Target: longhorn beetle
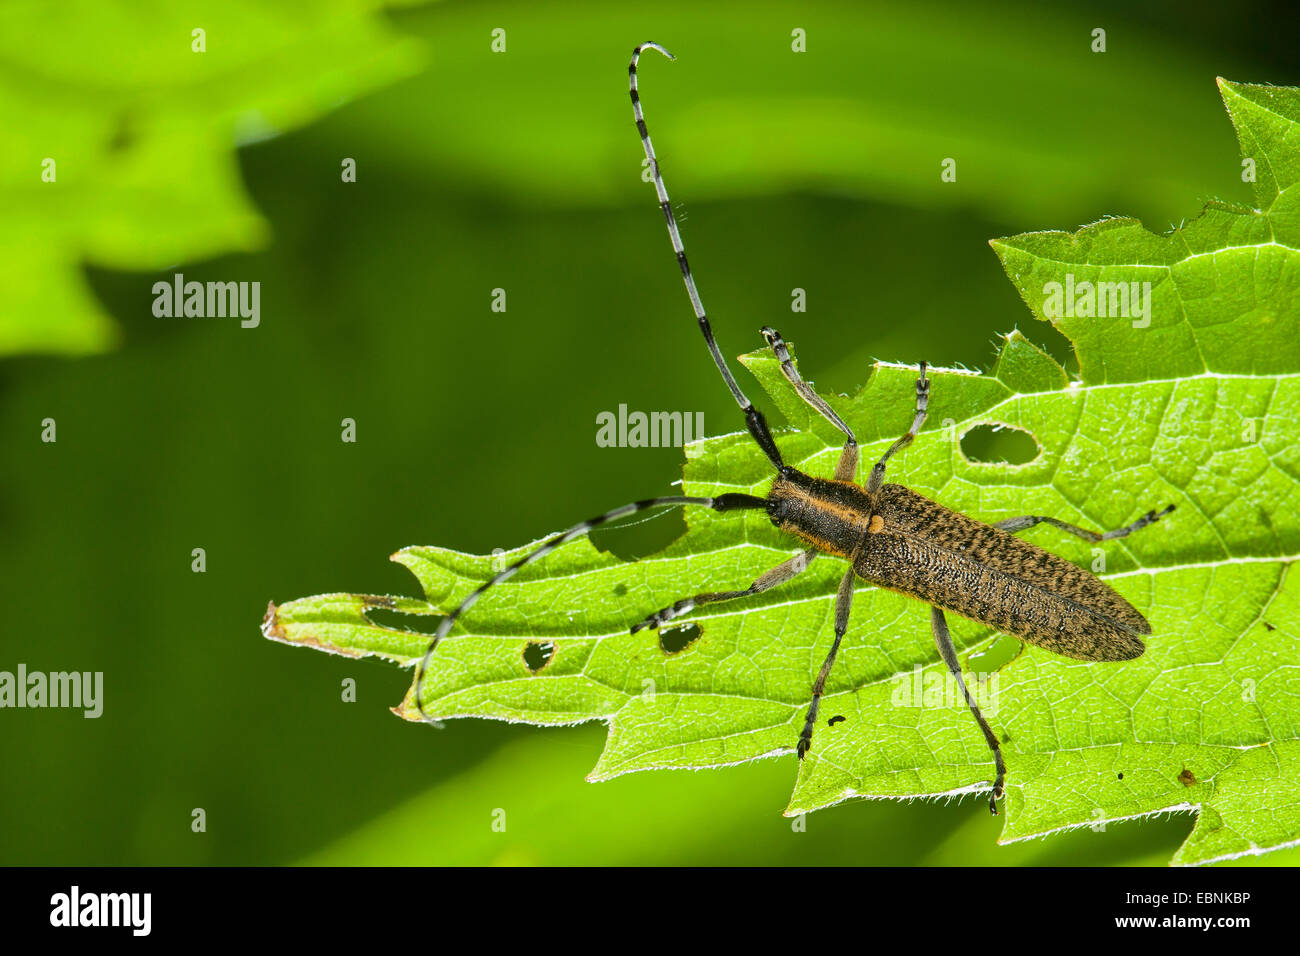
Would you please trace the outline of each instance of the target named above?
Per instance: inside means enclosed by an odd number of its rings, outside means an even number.
[[[637,87],[637,66],[642,50],[651,49],[675,60],[659,43],[647,42],[635,47],[629,66],[629,89],[636,124],[689,299],[712,359],[744,416],[747,430],[776,471],[766,497],[733,492],[713,497],[664,496],[618,507],[558,534],[478,587],[441,621],[416,672],[415,701],[423,717],[422,685],[433,653],[459,617],[488,590],[559,547],[615,519],[659,506],[697,506],[721,512],[763,509],[775,526],[801,540],[808,547],[739,590],[703,592],[656,611],[630,629],[658,628],[704,604],[748,597],[781,585],[804,571],[819,553],[850,562],[836,593],[833,644],[813,682],[810,705],[795,749],[801,761],[810,749],[821,697],[848,624],[856,577],[931,604],[931,627],[938,650],[992,751],[996,772],[989,804],[993,814],[1004,791],[1005,765],[998,740],[966,686],[944,613],[949,610],[1067,657],[1088,661],[1123,661],[1142,656],[1150,627],[1143,615],[1098,577],[1012,534],[1043,522],[1094,543],[1123,537],[1154,522],[1174,509],[1150,511],[1128,526],[1100,534],[1051,517],[1028,515],[986,524],[953,511],[901,485],[883,482],[889,458],[913,441],[926,418],[930,384],[922,361],[915,389],[915,415],[910,427],[873,466],[864,486],[856,483],[860,451],[853,431],[799,375],[781,335],[771,327],[760,330],[791,386],[807,404],[846,437],[833,478],[812,477],[785,463],[762,413],[752,405],[734,378],[713,335],[695,283],[644,118]]]

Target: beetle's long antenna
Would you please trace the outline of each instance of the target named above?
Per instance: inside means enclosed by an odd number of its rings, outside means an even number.
[[[644,119],[637,87],[637,69],[640,53],[646,49],[653,49],[671,59],[676,58],[660,44],[646,41],[635,48],[629,66],[629,93],[633,105],[635,121],[652,174],[657,196],[666,221],[669,234],[692,306],[714,362],[736,401],[745,415],[747,428],[767,457],[778,470],[783,467],[783,462],[764,417],[752,404],[738,385],[725,360],[715,339],[689,266],[677,223]]]
[[[489,589],[507,580],[522,568],[546,556],[559,547],[612,520],[655,507],[674,505],[697,505],[720,511],[763,509],[766,505],[765,499],[741,493],[729,493],[714,497],[666,496],[643,500],[617,508],[578,524],[554,537],[501,571],[468,595],[454,610],[441,620],[417,669],[414,690],[415,701],[422,718],[428,719],[424,712],[422,689],[429,663],[439,643],[449,632],[459,617],[472,606]]]

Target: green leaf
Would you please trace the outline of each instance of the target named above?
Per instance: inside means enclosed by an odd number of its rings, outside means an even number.
[[[980,685],[1009,767],[1004,841],[1173,810],[1196,811],[1196,826],[1173,862],[1204,863],[1275,849],[1300,840],[1300,585],[1290,570],[1300,551],[1300,256],[1296,217],[1299,119],[1295,91],[1221,83],[1243,145],[1271,175],[1258,183],[1259,211],[1215,204],[1182,229],[1161,237],[1130,220],[1106,220],[1073,233],[1034,233],[992,243],[1034,314],[1051,321],[1074,342],[1081,372],[1078,382],[1018,331],[1007,335],[990,373],[934,369],[929,418],[918,440],[890,463],[890,478],[982,521],[1036,513],[1099,529],[1117,528],[1166,503],[1178,509],[1158,525],[1100,548],[1041,524],[1024,536],[1100,574],[1151,620],[1146,655],[1128,663],[1081,663],[1027,646]],[[800,765],[792,755],[815,674],[830,645],[833,596],[843,563],[821,556],[796,580],[746,601],[706,606],[689,616],[701,635],[684,649],[669,654],[653,632],[627,633],[645,614],[699,590],[740,587],[799,549],[757,513],[719,515],[690,508],[686,534],[655,555],[630,563],[576,541],[487,594],[439,648],[425,684],[424,709],[435,718],[475,716],[551,725],[603,719],[610,730],[591,780],[647,769],[712,767],[782,754],[798,777],[786,813],[799,814],[856,796],[911,797],[963,794],[989,788],[991,756],[963,703],[912,693],[943,674],[930,634],[926,606],[859,581],[848,635],[829,682],[812,751]],[[442,614],[530,546],[492,558],[427,547],[406,548],[393,557],[416,574],[426,601],[332,594],[270,607],[264,625],[267,637],[351,655],[376,655],[409,666],[424,653],[427,636],[372,620],[378,608],[430,617]],[[911,421],[914,367],[878,362],[857,394],[827,398],[857,432],[867,468]],[[795,430],[778,437],[786,461],[813,474],[830,475],[838,455],[837,433],[796,398],[769,352],[741,358]],[[771,470],[746,435],[728,435],[687,446],[685,493],[764,492]],[[1149,315],[1130,301],[1130,316],[1050,314],[1049,283],[1151,282]],[[961,437],[981,425],[1010,426],[1033,436],[1038,456],[1019,466],[968,459]],[[1008,642],[979,624],[951,618],[966,671],[992,670]],[[534,671],[523,655],[531,643],[554,645],[544,665]],[[418,719],[410,692],[395,712]]]
[[[143,271],[265,246],[270,231],[243,189],[235,147],[301,126],[351,98],[410,72],[418,61],[413,43],[394,38],[365,0],[315,0],[304,3],[229,2],[155,6],[131,19],[130,9],[89,2],[57,4],[13,3],[0,8],[0,111],[6,132],[6,147],[0,155],[0,187],[5,194],[0,252],[10,271],[0,298],[0,355],[32,351],[78,354],[103,350],[115,342],[117,331],[88,288],[81,265]],[[192,29],[205,29],[205,53],[192,50]],[[53,160],[53,181],[42,177]]]

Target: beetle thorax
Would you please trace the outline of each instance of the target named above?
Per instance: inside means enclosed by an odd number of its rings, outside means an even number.
[[[878,529],[882,522],[878,515],[873,518],[872,497],[861,487],[851,482],[816,478],[788,468],[776,476],[767,497],[767,513],[774,525],[786,532],[796,535],[820,551],[846,558],[853,558],[865,534]]]

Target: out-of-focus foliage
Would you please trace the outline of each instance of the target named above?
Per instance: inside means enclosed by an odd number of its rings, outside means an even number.
[[[30,351],[76,354],[99,351],[117,340],[116,330],[82,275],[82,263],[120,270],[146,270],[264,247],[272,231],[248,197],[238,166],[236,148],[302,126],[350,99],[411,72],[417,66],[417,43],[388,29],[367,0],[312,0],[303,3],[243,0],[147,5],[80,0],[57,4],[19,0],[0,5],[0,126],[5,132],[0,158],[0,255],[7,277],[0,289],[0,354]]]

